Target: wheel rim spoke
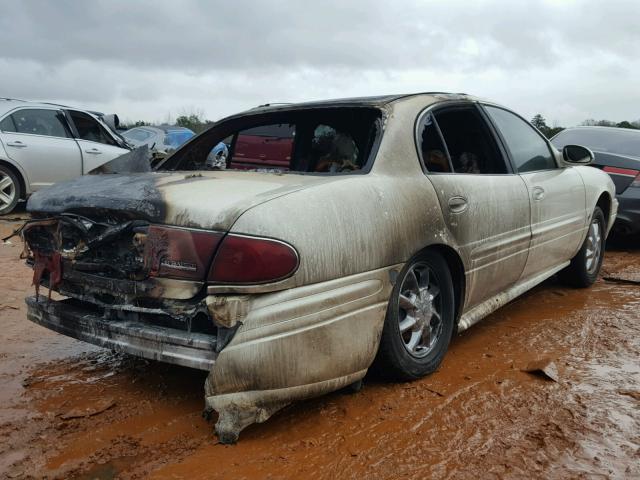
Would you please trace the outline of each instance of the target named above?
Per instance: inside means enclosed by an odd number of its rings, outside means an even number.
[[[404,333],[409,330],[413,328],[417,323],[416,318],[411,316],[407,316],[404,320],[401,321],[399,325],[400,331],[402,333]]]
[[[422,339],[423,333],[423,329],[419,329],[421,330],[413,331],[410,339],[408,343],[407,342],[407,347],[410,351],[415,352],[417,349]]]
[[[8,187],[12,186],[13,185],[13,181],[7,176],[0,176],[0,190],[4,190]]]
[[[12,196],[9,196],[4,193],[5,192],[0,191],[0,203],[7,205],[11,204],[11,203],[13,200]]]
[[[399,307],[405,310],[414,310],[418,307],[416,307],[415,299],[415,295],[407,295],[401,294],[399,298]]]

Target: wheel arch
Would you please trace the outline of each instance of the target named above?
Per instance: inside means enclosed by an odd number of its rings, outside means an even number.
[[[595,207],[600,207],[604,214],[606,225],[607,231],[609,227],[611,208],[612,200],[609,192],[605,191],[600,194],[600,195],[596,203]]]
[[[25,179],[21,171],[13,164],[1,158],[0,159],[0,165],[5,167],[12,171],[16,176],[20,184],[20,193],[21,193],[19,198],[23,200],[27,198],[27,192]]]
[[[456,327],[460,318],[464,304],[466,287],[465,271],[463,262],[458,252],[450,246],[445,244],[432,244],[421,250],[421,252],[430,251],[434,251],[438,253],[443,257],[449,268],[451,274],[453,285],[455,300],[455,315],[454,324]]]

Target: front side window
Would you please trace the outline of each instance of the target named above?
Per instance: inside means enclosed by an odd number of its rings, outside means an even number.
[[[11,127],[8,118],[4,119],[1,127],[3,131],[12,131],[16,133],[20,133],[65,138],[70,137],[65,121],[61,112],[56,110],[40,109],[23,109],[13,113],[10,117],[14,128],[5,130],[5,124],[7,128]]]
[[[69,113],[76,127],[80,139],[115,146],[119,146],[116,142],[94,118],[85,113],[71,110]]]
[[[11,115],[9,115],[1,121],[0,122],[0,131],[11,133],[15,133],[16,132],[16,128]]]
[[[501,133],[517,170],[520,173],[557,168],[555,160],[547,143],[535,130],[529,123],[509,111],[497,107],[485,106],[487,113]]]
[[[420,141],[423,160],[427,169],[432,172],[442,172],[464,174],[506,174],[507,170],[505,162],[486,124],[474,106],[452,107],[427,114],[424,118]]]

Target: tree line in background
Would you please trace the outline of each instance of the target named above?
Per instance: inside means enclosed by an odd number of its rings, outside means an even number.
[[[636,129],[640,130],[640,120],[629,122],[630,121],[615,122],[607,120],[602,120],[588,119],[579,124],[583,126],[592,126],[615,127],[621,128]],[[531,120],[531,124],[533,125],[548,138],[551,138],[561,131],[566,127],[559,127],[561,126],[552,127],[548,126],[544,117],[540,114],[536,114]]]

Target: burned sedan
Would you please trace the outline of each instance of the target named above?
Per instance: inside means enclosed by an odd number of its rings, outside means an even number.
[[[570,144],[560,153],[526,121],[508,109],[464,95],[432,93],[261,107],[222,120],[180,148],[155,172],[87,176],[35,193],[27,205],[34,219],[22,229],[38,295],[27,298],[29,319],[57,332],[122,352],[209,371],[204,389],[207,412],[218,411],[216,430],[221,442],[234,442],[245,426],[265,420],[290,402],[358,384],[372,366],[393,380],[413,380],[433,372],[443,359],[453,334],[466,329],[493,311],[556,273],[573,286],[587,287],[595,281],[603,258],[603,244],[617,213],[614,184],[604,172],[584,166],[594,158],[588,149]],[[238,138],[257,135],[258,126],[262,143],[269,152],[257,169],[248,169],[239,157]],[[209,169],[206,156],[221,140],[230,145],[225,168]]]

